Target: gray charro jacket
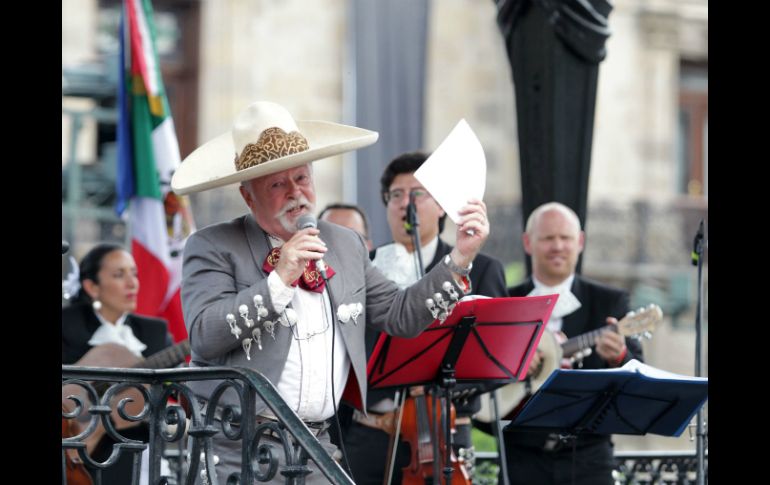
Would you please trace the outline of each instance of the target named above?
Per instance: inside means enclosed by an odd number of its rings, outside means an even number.
[[[238,312],[238,307],[243,304],[248,305],[250,318],[257,320],[253,297],[260,294],[269,313],[266,319],[273,320],[278,316],[273,308],[267,282],[267,275],[261,267],[270,248],[265,233],[248,214],[227,222],[209,226],[191,235],[185,247],[182,287],[182,305],[192,351],[191,367],[220,366],[241,366],[259,371],[273,383],[277,384],[288,356],[292,335],[288,328],[277,325],[274,340],[263,330],[262,349],[251,348],[251,360],[247,360],[240,341],[250,334]],[[357,380],[361,402],[366,402],[366,356],[364,336],[366,326],[398,336],[409,337],[417,335],[432,322],[433,318],[425,303],[436,291],[450,297],[441,289],[444,282],[450,281],[462,297],[464,291],[456,285],[449,269],[443,264],[436,265],[424,278],[405,290],[401,290],[371,265],[364,242],[356,232],[319,220],[320,237],[329,247],[323,260],[336,271],[329,283],[336,305],[362,302],[364,309],[356,324],[336,322],[352,364],[351,378]],[[219,382],[201,381],[189,384],[198,395],[209,396]],[[243,331],[240,338],[235,339],[225,318],[229,312],[236,316],[237,324]],[[234,394],[221,400],[219,404],[236,404]],[[265,403],[258,399],[256,413],[265,409]]]

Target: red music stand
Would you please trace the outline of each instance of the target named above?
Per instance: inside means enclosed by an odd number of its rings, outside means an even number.
[[[451,389],[456,383],[483,384],[485,392],[505,384],[526,378],[527,369],[559,295],[545,295],[533,297],[479,298],[458,302],[443,324],[436,320],[419,335],[412,339],[381,334],[367,365],[369,388],[400,388],[421,385],[432,385],[444,388],[446,398],[443,419],[448,440],[444,473],[450,484],[452,469],[450,465],[451,439],[449,416]]]

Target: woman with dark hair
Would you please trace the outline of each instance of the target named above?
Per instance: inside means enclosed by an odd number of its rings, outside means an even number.
[[[118,344],[124,347],[136,358],[135,362],[173,344],[165,320],[140,316],[130,313],[136,309],[139,284],[136,265],[132,256],[122,246],[115,244],[100,244],[87,253],[80,263],[80,290],[70,306],[62,309],[62,364],[74,364],[93,348],[103,344]],[[87,364],[113,367],[126,367],[132,364],[123,360],[100,363],[91,361]],[[107,354],[118,358],[117,353],[111,352]]]
[[[99,244],[86,254],[80,264],[80,289],[69,307],[62,308],[62,364],[70,364],[99,367],[134,367],[143,359],[173,344],[165,320],[135,315],[131,312],[136,309],[139,284],[136,265],[131,254],[120,245],[112,244]],[[132,454],[123,452],[116,464],[104,469],[101,482],[115,485],[130,484],[132,476]],[[104,436],[102,424],[86,439],[87,451],[95,461],[104,462],[110,455],[116,442],[108,435]],[[145,422],[130,422],[122,419],[113,411],[111,417],[119,433],[126,438],[147,442],[149,438],[149,428]],[[135,401],[127,406],[128,413],[136,415],[141,409],[143,400],[135,390],[129,390]],[[118,394],[119,399],[127,394]]]

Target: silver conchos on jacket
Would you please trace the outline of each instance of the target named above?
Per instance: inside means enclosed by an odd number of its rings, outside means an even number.
[[[432,298],[427,298],[425,302],[434,319],[439,320],[439,324],[443,324],[453,310],[455,305],[459,300],[460,296],[454,285],[448,281],[445,281],[442,285],[442,290],[447,293],[448,299],[443,296],[441,292],[434,293]]]

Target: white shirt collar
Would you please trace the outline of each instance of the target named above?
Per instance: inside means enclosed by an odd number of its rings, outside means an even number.
[[[278,237],[269,233],[266,233],[271,246],[271,250],[272,248],[281,247],[284,243],[285,241]]]
[[[122,327],[128,315],[128,312],[125,312],[118,318],[114,324],[114,326],[118,327]],[[113,325],[113,323],[105,319],[98,311],[94,311],[94,313],[102,325]]]
[[[571,291],[571,287],[575,276],[574,273],[557,285],[553,286],[546,285],[538,280],[532,275],[532,280],[535,287],[527,296],[537,296],[551,294],[558,294],[559,296],[551,315],[550,320],[560,319],[570,314],[579,309],[582,305],[575,295]]]
[[[88,345],[95,346],[106,343],[115,343],[123,345],[138,357],[142,357],[142,352],[148,347],[136,338],[131,327],[125,324],[128,313],[121,315],[114,324],[106,320],[100,313],[95,311],[94,313],[101,324],[90,338]]]
[[[414,253],[408,253],[406,248],[402,243],[394,242],[377,248],[372,264],[376,267],[389,279],[395,283],[401,288],[405,288],[416,282],[419,278]],[[434,258],[437,250],[438,242],[438,237],[436,237],[421,247],[421,253],[423,265],[423,270]]]
[[[532,274],[532,280],[535,288],[542,288],[543,292],[542,294],[557,293],[561,294],[565,290],[571,291],[571,287],[573,283],[575,276],[576,275],[573,273],[560,283],[554,286],[550,286],[540,281]]]

